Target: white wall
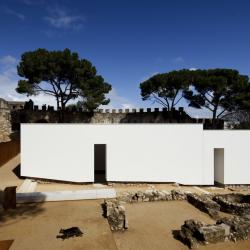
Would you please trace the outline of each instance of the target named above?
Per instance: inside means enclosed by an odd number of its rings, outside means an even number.
[[[214,157],[213,152],[214,148],[224,148],[224,184],[250,184],[250,130],[205,130],[204,133],[204,157],[203,159],[204,169],[210,169],[214,164]]]
[[[80,136],[83,130],[81,126],[42,124],[21,124],[21,176],[36,177],[48,179],[60,180],[76,182],[91,182],[94,180],[93,165],[93,160],[94,156],[93,149],[88,142],[91,138],[87,134],[85,138]]]
[[[21,124],[21,175],[26,176],[78,182],[90,182],[94,181],[94,144],[107,144],[107,171],[106,175],[108,181],[169,182],[177,182],[183,184],[213,184],[213,165],[209,165],[203,166],[203,135],[202,125],[198,124],[111,124],[107,125],[103,124]],[[206,173],[212,173],[212,179],[210,175]]]

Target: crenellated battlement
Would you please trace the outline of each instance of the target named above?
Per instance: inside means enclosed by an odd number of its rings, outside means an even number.
[[[195,119],[189,116],[185,111],[183,107],[169,111],[165,108],[148,108],[114,109],[97,109],[92,112],[89,112],[80,108],[78,108],[74,107],[66,107],[66,109],[63,113],[63,123],[97,123],[104,124],[131,123],[200,123],[204,124],[204,128],[211,128],[211,119]],[[54,107],[49,105],[41,105],[43,106],[33,105],[32,101],[24,103],[20,102],[8,102],[2,99],[0,99],[1,106],[0,111],[4,112],[6,115],[2,116],[2,124],[6,124],[0,128],[0,136],[4,134],[4,137],[7,138],[7,133],[11,133],[11,129],[7,129],[11,125],[13,131],[20,130],[20,123],[58,123],[62,122],[62,112]],[[223,121],[219,121],[217,128],[223,128]]]
[[[167,108],[131,108],[129,109],[98,109],[94,110],[94,113],[137,113],[149,113],[156,112],[154,113],[161,112],[168,112]],[[60,109],[58,110],[53,106],[48,105],[37,106],[39,105],[35,105],[32,107],[26,108],[24,107],[23,109],[38,111],[60,111]],[[89,112],[80,108],[70,107],[66,107],[66,113],[67,111],[76,112]],[[184,112],[184,108],[183,107],[179,107],[178,109],[173,108],[172,112]]]

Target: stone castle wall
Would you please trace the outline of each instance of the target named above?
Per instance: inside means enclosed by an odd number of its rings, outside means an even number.
[[[74,109],[67,109],[63,114],[63,123],[100,123],[104,124],[125,123],[202,123],[205,129],[211,128],[211,119],[196,119],[192,118],[185,112],[183,108],[169,112],[164,108],[162,109],[157,108],[153,109],[148,108],[146,109],[104,109],[100,109],[93,112],[86,112],[80,109],[78,110]],[[54,110],[54,107],[44,105],[39,109],[38,105],[33,105],[33,101],[26,103],[22,103],[17,107],[15,102],[8,102],[0,98],[0,142],[6,141],[10,140],[10,135],[12,131],[19,131],[21,123],[60,123],[62,119],[62,115],[61,111]],[[223,121],[218,121],[217,129],[223,129]],[[14,108],[13,103],[15,104],[15,108]]]
[[[103,123],[107,124],[116,123],[170,123],[168,122],[177,123],[184,123],[193,122],[193,119],[188,116],[182,109],[171,112],[147,109],[148,110],[99,110],[93,113],[89,112],[76,111],[72,110],[66,110],[64,113],[64,119],[63,119],[65,123]],[[58,123],[60,120],[60,111],[48,110],[11,110],[12,122],[13,124],[28,123],[39,123],[43,122],[52,123]]]
[[[10,114],[10,110],[8,104],[5,100],[1,99],[0,100],[0,143],[2,142],[6,142],[10,141],[11,129],[11,124],[10,119],[11,115]]]

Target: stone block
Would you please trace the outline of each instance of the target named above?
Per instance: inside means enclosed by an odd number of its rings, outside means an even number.
[[[120,231],[127,230],[128,228],[128,221],[126,217],[126,212],[125,207],[121,205],[119,201],[116,199],[112,199],[114,200],[105,200],[104,205],[105,210],[105,215],[110,225],[111,230],[114,231]]]

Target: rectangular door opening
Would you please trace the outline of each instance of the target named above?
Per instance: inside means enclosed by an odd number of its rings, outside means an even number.
[[[224,184],[224,148],[214,148],[214,182],[220,184]]]
[[[94,144],[94,182],[101,183],[107,182],[106,181],[106,144]]]

